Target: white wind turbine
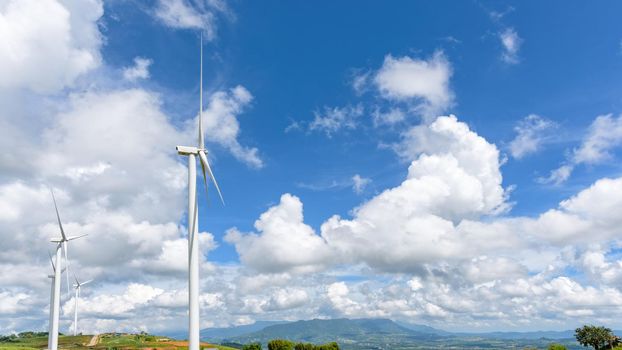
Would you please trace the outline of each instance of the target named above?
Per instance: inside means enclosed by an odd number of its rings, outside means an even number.
[[[188,350],[199,350],[200,343],[199,338],[199,267],[198,230],[198,210],[196,190],[196,157],[198,154],[200,162],[206,189],[207,191],[207,175],[213,182],[224,205],[223,198],[217,183],[207,159],[207,151],[204,145],[204,139],[202,121],[203,102],[202,81],[203,70],[202,69],[203,55],[202,38],[201,38],[200,61],[200,95],[199,126],[198,147],[176,146],[177,154],[188,156],[188,233],[189,255],[189,325]]]
[[[67,251],[67,242],[87,235],[85,234],[77,236],[67,237],[64,231],[60,218],[53,191],[51,191],[61,235],[61,238],[52,238],[50,242],[57,243],[54,266],[59,267],[61,266],[63,251],[65,256],[65,268],[61,269],[57,268],[54,269],[54,286],[52,298],[52,306],[50,310],[50,331],[48,335],[49,339],[49,350],[57,350],[58,346],[59,326],[60,304],[60,286],[61,274],[69,265]],[[69,292],[69,281],[68,270],[67,272],[67,278],[68,294]]]
[[[78,300],[80,296],[81,288],[84,285],[91,282],[93,280],[90,280],[80,283],[74,273],[74,278],[76,283],[73,285],[75,290],[75,297],[74,318],[74,336],[78,335],[77,328],[78,330],[77,324],[78,326]]]

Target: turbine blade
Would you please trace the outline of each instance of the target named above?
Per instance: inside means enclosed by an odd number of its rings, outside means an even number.
[[[63,243],[63,247],[65,260],[67,273],[66,272],[67,289],[68,295],[70,292],[69,271],[69,266],[70,266],[68,258],[68,254],[67,247],[68,249],[67,241],[64,241]]]
[[[58,222],[63,240],[67,238],[66,237],[64,231],[59,214],[56,201],[55,202],[55,197],[52,189],[50,188],[54,204]]]
[[[92,280],[88,280],[82,283],[81,282],[81,286],[91,282],[94,280],[90,279]]]
[[[52,256],[50,252],[48,251],[49,258],[52,266],[54,272],[56,270]]]
[[[208,161],[204,151],[199,151],[199,155],[201,160],[202,166],[204,165],[203,172],[204,170],[204,177],[205,175],[205,170],[207,170],[207,173],[211,179],[214,184],[216,188],[220,198],[223,205],[225,205],[225,203],[223,197],[211,168]]]
[[[202,121],[203,101],[203,51],[202,36],[201,32],[200,47],[200,98],[199,121],[199,148],[204,150],[204,137]]]
[[[81,285],[80,284],[74,272],[73,277],[74,275],[74,280],[75,280],[77,285]]]
[[[202,169],[202,173],[204,182],[204,185],[206,193],[206,197],[209,199],[208,185],[206,173],[206,168],[202,158],[199,155],[200,160],[200,164]],[[198,154],[202,154],[201,150],[200,153]],[[209,205],[209,202],[208,203]]]
[[[89,234],[80,234],[82,235],[72,236],[69,237],[65,240],[69,241],[77,239],[83,237],[87,236]]]

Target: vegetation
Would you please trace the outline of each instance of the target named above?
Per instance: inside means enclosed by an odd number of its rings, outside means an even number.
[[[332,342],[320,345],[316,345],[311,343],[295,343],[289,340],[279,339],[275,339],[268,342],[268,350],[340,350],[339,346],[336,342]],[[262,345],[258,342],[255,342],[244,345],[241,350],[262,350]]]
[[[276,339],[268,342],[268,350],[294,350],[294,343],[288,340],[280,339]]]
[[[135,334],[113,333],[99,335],[99,340],[95,346],[89,347],[86,346],[92,338],[92,335],[69,336],[59,336],[59,348],[65,350],[85,350],[87,349],[106,350],[154,349],[171,350],[187,350],[187,342],[178,341],[165,337],[156,336],[145,333]],[[25,332],[15,335],[0,336],[0,350],[39,350],[46,349],[48,338],[46,332]],[[225,346],[202,343],[201,348],[216,348],[220,350],[236,350],[233,348]]]
[[[557,343],[553,343],[548,346],[548,350],[567,350],[567,347],[561,344]]]
[[[252,343],[248,344],[247,344],[242,347],[242,350],[262,350],[262,348],[261,343],[257,342]]]
[[[620,343],[620,338],[614,335],[611,329],[602,326],[584,325],[584,326],[575,330],[575,337],[580,344],[586,347],[590,346],[597,350],[608,348],[612,349]]]

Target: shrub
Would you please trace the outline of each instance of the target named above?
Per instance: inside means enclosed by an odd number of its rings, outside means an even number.
[[[548,346],[548,350],[567,350],[566,346],[557,343],[553,343]]]
[[[262,346],[261,343],[257,342],[253,342],[255,343],[245,344],[242,348],[242,350],[262,350]]]
[[[279,339],[275,339],[268,342],[268,350],[294,350],[294,343],[288,340]]]

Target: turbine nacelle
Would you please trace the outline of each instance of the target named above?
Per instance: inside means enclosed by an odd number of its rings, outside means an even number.
[[[200,151],[207,153],[207,150],[198,148],[197,147],[181,146],[176,146],[176,149],[179,155],[198,155]]]

